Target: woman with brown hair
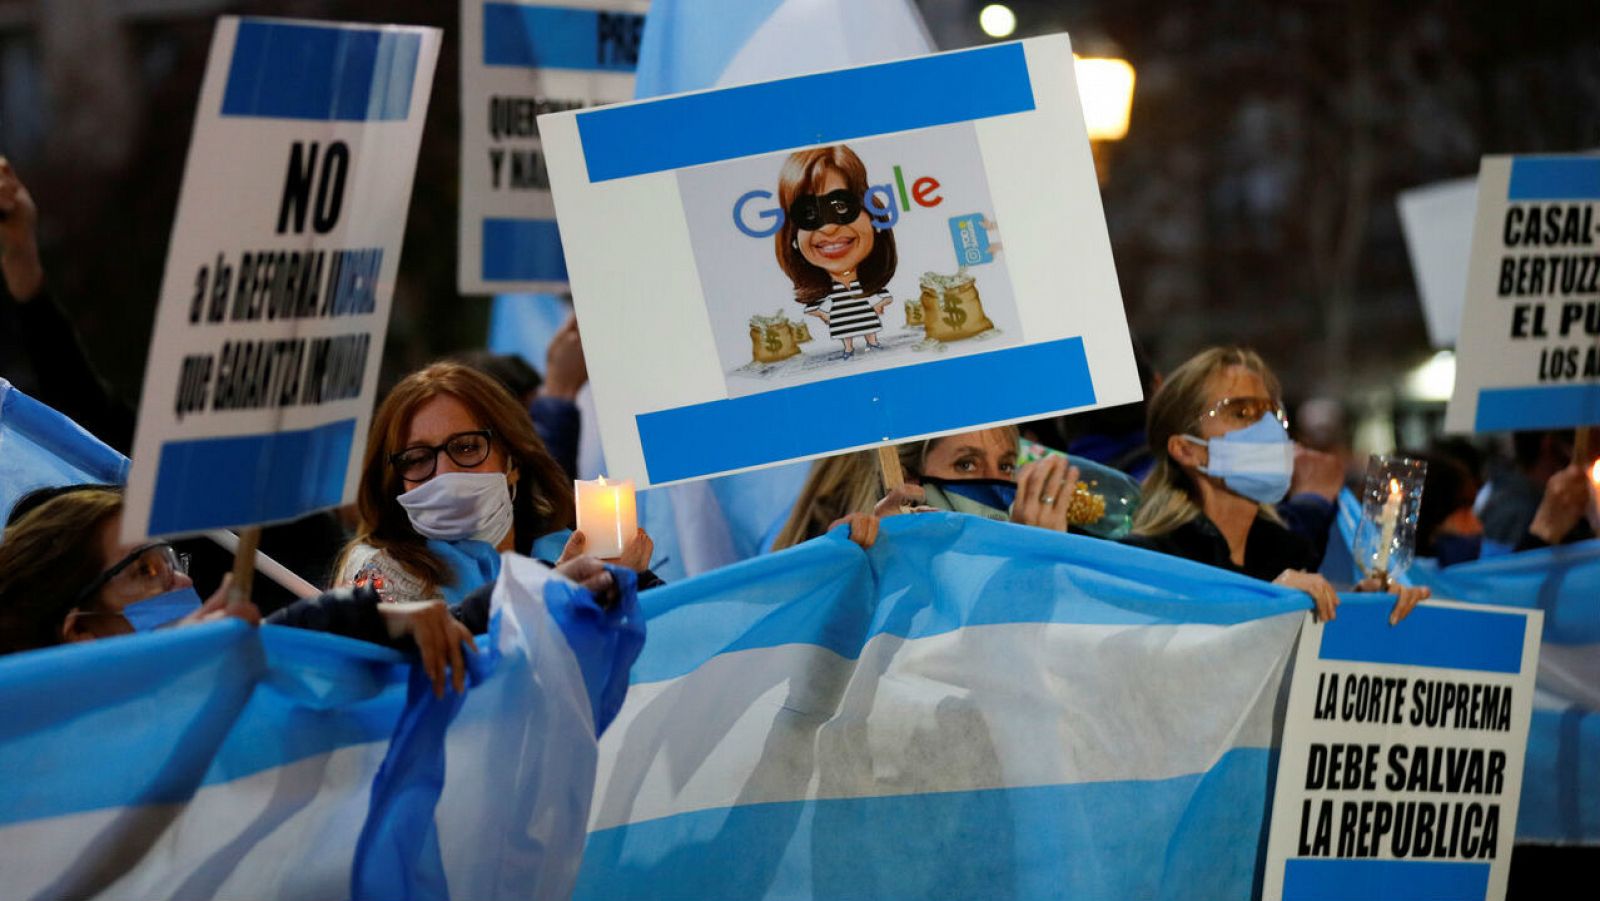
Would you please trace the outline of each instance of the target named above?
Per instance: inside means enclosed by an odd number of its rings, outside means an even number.
[[[854,338],[863,337],[869,350],[881,350],[876,333],[882,329],[881,313],[893,301],[886,288],[897,267],[896,247],[888,216],[872,215],[888,206],[869,211],[870,190],[865,165],[847,145],[837,145],[796,152],[787,159],[780,173],[777,199],[785,217],[773,240],[778,264],[794,284],[796,301],[806,306],[804,311],[829,325],[830,337],[842,341],[844,360],[854,355]]]
[[[1171,373],[1149,401],[1147,433],[1155,464],[1142,485],[1142,499],[1127,543],[1223,568],[1304,591],[1313,598],[1320,620],[1332,619],[1339,602],[1334,588],[1316,571],[1320,557],[1309,542],[1286,528],[1274,506],[1288,493],[1293,469],[1293,444],[1288,435],[1278,379],[1255,351],[1236,347],[1216,347],[1200,352]],[[1397,622],[1430,593],[1426,588],[1402,588],[1390,622]],[[1378,585],[1362,583],[1356,590],[1375,590]]]
[[[410,375],[397,384],[379,407],[371,424],[357,499],[358,524],[356,537],[345,549],[336,568],[335,585],[371,585],[387,600],[461,599],[467,592],[495,580],[502,550],[530,554],[535,539],[575,524],[571,482],[539,441],[528,414],[499,382],[465,365],[441,361]],[[641,529],[619,562],[635,570],[644,570],[654,546]],[[584,538],[576,532],[562,555],[563,561],[582,553]]]

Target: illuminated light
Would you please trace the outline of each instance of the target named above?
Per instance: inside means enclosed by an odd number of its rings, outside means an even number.
[[[979,25],[986,35],[992,38],[1004,38],[1010,36],[1015,30],[1017,22],[1014,12],[1007,6],[1003,4],[991,4],[984,7],[979,14]]]
[[[1456,360],[1452,351],[1442,350],[1434,354],[1430,359],[1407,374],[1404,383],[1404,394],[1414,400],[1430,402],[1446,402],[1452,395],[1456,371]]]
[[[1088,137],[1093,141],[1109,141],[1120,140],[1127,134],[1135,83],[1135,70],[1127,60],[1112,58],[1080,57],[1075,56],[1075,69]]]

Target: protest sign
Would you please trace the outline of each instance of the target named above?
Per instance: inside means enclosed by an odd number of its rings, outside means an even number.
[[[540,119],[608,465],[616,475],[655,485],[1141,398],[1066,37],[1062,35],[548,117]]]
[[[1459,338],[1472,240],[1472,226],[1477,197],[1476,178],[1465,178],[1436,183],[1401,192],[1397,201],[1399,216],[1422,306],[1430,343],[1437,348],[1454,348]]]
[[[631,99],[647,0],[464,0],[461,5],[461,202],[458,283],[463,294],[485,294],[506,291],[554,291],[566,288],[566,272],[536,116],[549,112],[576,109]]]
[[[1482,605],[1433,602],[1419,606],[1398,626],[1389,626],[1386,606],[1346,604],[1329,624],[1314,623],[1308,614],[1300,635],[1279,757],[1262,897],[1271,901],[1413,897],[1479,899],[1504,898],[1516,825],[1542,623],[1541,612]]]
[[[222,17],[216,26],[174,224],[144,384],[123,524],[124,540],[284,520],[352,500],[371,409],[440,32],[435,29],[333,24]]]
[[[1560,428],[1600,423],[1600,215],[1600,156],[1485,156],[1480,170],[1466,302],[1462,318],[1455,387],[1446,415],[1445,428],[1453,433]]]

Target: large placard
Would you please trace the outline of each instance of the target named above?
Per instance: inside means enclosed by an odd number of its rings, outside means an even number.
[[[612,474],[657,485],[1090,407],[1134,402],[1141,396],[1065,34],[770,82],[543,117],[540,122],[608,464]]]
[[[440,38],[437,29],[222,17],[215,30],[173,229],[143,390],[122,529],[126,540],[285,520],[352,500],[372,407],[420,140]]]
[[[458,281],[462,294],[565,290],[567,276],[536,116],[549,112],[584,108],[632,99],[647,0],[461,0],[461,202]]]
[[[1600,231],[1600,155],[1484,157],[1480,170],[1466,302],[1462,318],[1454,391],[1446,415],[1446,429],[1457,433],[1560,428],[1600,424]]]
[[[1541,611],[1435,601],[1418,606],[1400,625],[1390,626],[1385,603],[1345,604],[1333,621],[1319,625],[1307,614],[1297,650],[1279,759],[1262,896],[1267,901],[1361,901],[1400,898],[1503,899],[1515,835],[1542,623]]]

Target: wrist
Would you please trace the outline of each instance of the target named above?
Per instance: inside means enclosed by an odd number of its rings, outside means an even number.
[[[545,397],[568,401],[575,401],[583,383],[568,383],[560,381],[547,381],[540,386],[539,395]]]
[[[43,286],[43,269],[36,244],[30,243],[19,246],[7,246],[0,254],[0,268],[3,272],[7,288],[17,302],[27,302],[39,294]]]

